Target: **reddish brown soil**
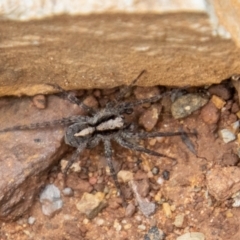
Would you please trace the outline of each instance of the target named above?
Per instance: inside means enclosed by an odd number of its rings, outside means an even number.
[[[122,169],[128,170],[134,173],[135,178],[148,178],[150,190],[147,196],[149,200],[157,204],[157,212],[147,219],[138,209],[131,217],[125,217],[125,210],[121,205],[121,200],[117,197],[113,181],[105,172],[105,164],[102,144],[93,150],[85,150],[81,157],[81,173],[70,172],[68,176],[68,183],[74,190],[74,196],[68,197],[62,196],[64,204],[60,212],[49,218],[43,215],[39,199],[36,199],[35,203],[27,214],[14,223],[1,223],[0,240],[49,239],[53,240],[66,239],[83,239],[90,240],[94,239],[105,240],[111,239],[120,240],[128,240],[142,239],[151,227],[155,226],[164,231],[167,240],[172,240],[185,233],[193,231],[203,233],[208,240],[219,240],[228,239],[235,240],[240,239],[239,221],[240,215],[240,208],[233,208],[228,200],[218,201],[208,193],[206,176],[215,165],[226,166],[221,157],[227,153],[236,152],[236,141],[226,144],[218,137],[216,130],[220,127],[226,126],[228,118],[222,114],[218,123],[214,125],[203,122],[200,109],[185,119],[177,120],[173,119],[169,113],[170,104],[166,99],[163,111],[155,129],[159,131],[178,131],[181,125],[187,131],[197,130],[198,137],[191,137],[197,152],[197,156],[191,152],[178,136],[153,140],[147,140],[142,143],[147,147],[177,159],[176,161],[166,158],[155,157],[130,151],[114,144],[116,166],[122,164]],[[85,183],[90,181],[93,185],[93,191],[102,190],[107,187],[108,191],[106,198],[109,206],[104,209],[94,219],[89,220],[77,210],[76,205],[85,191],[89,190],[88,186],[79,185],[79,182]],[[49,175],[49,183],[54,183],[61,191],[63,188],[63,177],[60,167],[55,167]],[[164,180],[163,185],[156,182],[162,176],[164,169],[170,172],[169,180]],[[184,221],[181,227],[174,226],[175,217],[184,214]],[[162,206],[163,201],[171,205],[171,215],[167,217]],[[136,122],[140,115],[146,108],[139,107],[132,120]],[[150,174],[153,167],[158,167],[160,171],[156,176]],[[32,226],[28,224],[28,216],[33,216],[36,220]],[[134,197],[130,194],[129,202],[135,203]],[[112,98],[115,93],[110,93],[107,98]],[[126,195],[129,189],[126,183]],[[96,97],[99,91],[94,91]],[[105,102],[103,97],[99,102]],[[96,183],[96,178],[102,180]],[[236,105],[236,101],[230,100]],[[228,114],[232,114],[230,109]],[[71,155],[66,155],[67,159]]]

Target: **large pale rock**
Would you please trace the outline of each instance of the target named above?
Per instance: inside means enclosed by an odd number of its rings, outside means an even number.
[[[136,15],[123,15],[125,14],[83,16],[75,17],[64,16],[48,19],[23,23],[5,21],[1,23],[0,30],[1,34],[0,53],[0,96],[7,95],[34,95],[40,93],[49,93],[55,91],[46,83],[57,83],[66,89],[108,88],[130,83],[144,68],[148,72],[136,83],[141,86],[165,85],[172,86],[187,86],[217,83],[235,73],[240,73],[240,60],[239,55],[240,51],[231,40],[226,40],[212,34],[212,28],[208,21],[207,15],[194,13],[182,13],[180,14],[172,14],[156,15],[152,14]]]
[[[231,37],[235,40],[236,44],[240,47],[240,13],[239,15],[240,9],[240,1],[238,0],[227,0],[229,1],[223,0],[212,0],[218,19],[218,22],[227,29],[227,30],[231,35]]]
[[[0,220],[13,220],[25,213],[32,204],[41,187],[44,185],[50,169],[64,153],[66,146],[63,141],[64,131],[63,127],[57,127],[49,129],[43,129],[23,131],[16,131],[0,133],[0,160],[1,164],[0,173]],[[21,124],[26,124],[47,121],[51,121],[55,119],[59,119],[82,112],[77,106],[55,96],[49,96],[47,99],[48,105],[46,109],[37,109],[34,105],[30,98],[1,101],[0,115],[1,129]]]

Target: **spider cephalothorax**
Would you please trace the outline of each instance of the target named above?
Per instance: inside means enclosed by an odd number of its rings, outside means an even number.
[[[28,125],[21,125],[1,130],[0,132],[19,130],[24,130],[40,128],[53,127],[57,125],[69,125],[65,133],[65,143],[71,146],[77,148],[68,163],[64,171],[65,176],[70,167],[84,149],[89,148],[93,148],[103,141],[105,156],[116,187],[119,191],[121,196],[124,200],[119,183],[118,184],[117,176],[112,163],[112,149],[111,142],[114,141],[123,147],[126,148],[156,156],[172,158],[165,155],[149,149],[147,149],[133,142],[132,139],[143,139],[162,136],[173,136],[186,134],[182,130],[178,132],[136,132],[131,128],[131,124],[126,121],[124,115],[133,113],[134,107],[146,103],[154,103],[170,92],[167,92],[150,98],[128,102],[122,101],[122,100],[129,89],[133,86],[143,73],[143,70],[136,79],[128,86],[122,89],[117,96],[114,101],[108,102],[104,108],[97,110],[87,106],[72,94],[67,92],[60,87],[55,85],[51,85],[57,89],[69,100],[86,110],[89,114],[89,116],[74,116],[49,122],[35,123]]]

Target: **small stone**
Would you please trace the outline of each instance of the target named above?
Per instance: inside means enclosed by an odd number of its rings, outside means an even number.
[[[239,191],[240,191],[240,169],[237,167],[224,167],[216,166],[208,173],[206,177],[208,190],[211,195],[215,197],[215,199],[220,200],[218,201],[223,201],[230,197],[235,193]]]
[[[240,118],[240,112],[239,110],[236,114],[238,118],[239,120]]]
[[[148,109],[140,116],[139,121],[139,125],[143,126],[146,130],[146,131],[150,131],[154,128],[157,123],[159,117],[160,111],[161,113],[161,108],[159,108],[159,105],[155,104],[153,105],[152,105],[150,109]]]
[[[160,191],[154,196],[154,200],[158,203],[161,201],[162,197],[162,195]]]
[[[117,176],[119,181],[122,182],[126,183],[130,181],[131,180],[133,180],[133,173],[129,171],[123,170],[122,170],[118,172]]]
[[[125,225],[124,225],[123,229],[124,227],[124,230],[127,230],[131,228],[132,226],[133,225],[129,223]]]
[[[154,146],[156,144],[157,140],[156,138],[152,138],[151,140],[150,138],[148,142],[150,146]]]
[[[55,185],[51,184],[50,184],[48,185],[47,185],[40,195],[40,201],[42,204],[42,211],[44,215],[51,216],[62,208],[63,204],[62,199],[61,201],[60,191]]]
[[[205,237],[203,233],[197,232],[190,232],[186,233],[176,238],[176,240],[205,240]]]
[[[163,206],[163,210],[167,218],[171,218],[172,216],[171,208],[170,207],[169,203],[165,202],[161,205]]]
[[[168,170],[164,170],[162,174],[164,180],[169,180],[170,176],[170,172]]]
[[[234,216],[231,210],[229,210],[231,209],[227,210],[225,214],[227,218],[232,218]],[[233,205],[233,207],[234,207],[234,206]]]
[[[223,166],[235,166],[237,165],[239,161],[239,157],[236,154],[232,153],[225,153],[224,155],[223,153],[221,164]]]
[[[235,207],[240,207],[240,192],[235,193],[232,197],[233,201],[233,202],[232,206]]]
[[[83,221],[83,225],[84,223],[85,225],[89,223],[89,219],[85,218]]]
[[[157,167],[153,167],[151,171],[153,175],[157,175],[159,172],[159,168]]]
[[[130,203],[129,203],[126,208],[125,211],[125,217],[130,217],[128,218],[132,217],[136,210],[136,208],[134,204]]]
[[[95,185],[97,182],[97,178],[95,177],[91,177],[89,178],[89,182],[91,185]]]
[[[175,220],[173,224],[177,227],[180,228],[183,226],[184,219],[184,215],[182,214],[178,214],[175,218]]]
[[[238,104],[235,102],[232,104],[231,111],[231,112],[237,114],[235,113],[239,112],[240,109]]]
[[[142,231],[146,230],[146,226],[142,224],[140,225],[138,225],[138,229],[142,230]]]
[[[32,99],[34,106],[38,108],[39,109],[45,109],[47,104],[47,101],[45,96],[41,94],[37,94],[39,95],[35,95]]]
[[[69,187],[67,187],[63,189],[62,192],[64,196],[73,196],[73,190]]]
[[[161,177],[159,177],[156,182],[160,185],[162,185],[164,183],[164,179]]]
[[[28,223],[29,225],[33,225],[35,223],[36,219],[35,217],[30,216],[28,219]]]
[[[137,190],[140,195],[140,196],[145,197],[149,194],[150,187],[149,182],[150,181],[146,178],[143,179],[138,181],[135,181],[135,182],[137,185]]]
[[[144,234],[144,240],[163,240],[165,239],[165,235],[163,231],[160,229],[159,229],[155,226],[153,226],[148,232],[145,236]]]
[[[67,181],[67,186],[71,187],[74,191],[77,190],[81,192],[86,192],[90,193],[93,189],[93,186],[86,180],[81,179],[77,179],[77,183],[76,180],[76,179],[71,177],[71,175],[69,175]]]
[[[226,102],[227,101],[225,101],[221,98],[215,95],[213,95],[211,99],[211,102],[217,107],[215,108],[221,109],[225,106]]]
[[[193,112],[197,110],[203,106],[209,101],[201,96],[202,95],[196,94],[187,94],[178,98],[172,105],[171,110],[172,114],[175,119],[183,118],[188,116]]]
[[[136,87],[134,90],[134,94],[136,98],[136,99],[140,100],[141,99],[145,99],[156,96],[160,94],[159,88],[157,87]]]
[[[83,103],[88,106],[94,108],[98,108],[98,102],[94,96],[92,95],[90,95],[84,99]]]
[[[81,167],[78,162],[74,162],[71,166],[70,169],[74,172],[79,172],[81,171]],[[60,163],[62,173],[63,172],[64,172],[65,169],[68,163],[68,160],[62,159]]]
[[[107,203],[105,199],[104,198],[104,193],[98,192],[95,195],[87,193],[84,193],[81,199],[76,205],[76,206],[79,211],[87,216],[87,218],[92,219],[97,216],[100,211],[107,206]]]
[[[115,219],[113,226],[116,230],[117,232],[121,231],[122,227],[120,223],[116,220]]]
[[[237,121],[233,122],[230,126],[230,130],[235,134],[237,134],[239,131],[240,124],[239,121]]]
[[[150,201],[146,198],[144,198],[139,194],[138,189],[136,182],[132,180],[132,181],[129,182],[129,184],[133,191],[135,195],[135,197],[139,206],[140,211],[147,217],[148,217],[154,213],[156,209],[156,207],[155,203],[149,202]]]
[[[228,129],[223,129],[219,131],[219,135],[225,143],[228,143],[235,140],[236,138],[235,134]]]
[[[210,100],[201,110],[201,113],[200,114],[203,121],[208,124],[216,124],[218,121],[220,117],[220,112],[216,107]]]
[[[218,85],[213,85],[208,88],[208,92],[212,95],[215,95],[222,98],[222,99],[227,100],[231,98],[232,96],[231,90],[226,86],[222,84],[216,84]]]
[[[105,222],[105,220],[101,218],[97,218],[95,221],[98,226],[103,226]]]

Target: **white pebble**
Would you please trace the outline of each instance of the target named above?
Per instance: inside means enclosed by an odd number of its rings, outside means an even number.
[[[225,129],[223,129],[219,131],[219,134],[222,139],[223,139],[224,143],[228,143],[236,139],[236,138],[235,134],[230,131],[231,130]]]
[[[160,176],[157,180],[157,182],[160,186],[161,185],[164,183],[164,179],[161,177]]]
[[[36,218],[31,216],[28,218],[28,224],[32,225],[32,223],[33,225],[36,220]]]
[[[138,225],[138,229],[143,230],[143,231],[146,230],[146,226],[142,224],[140,225]]]
[[[61,199],[60,191],[55,185],[51,184],[50,184],[48,185],[47,185],[40,195],[40,201],[42,205],[42,211],[44,215],[50,216],[54,214],[57,211],[62,208],[63,204],[63,202]]]
[[[73,190],[71,188],[67,187],[68,188],[64,188],[62,191],[63,195],[68,196],[72,196],[73,194]]]

